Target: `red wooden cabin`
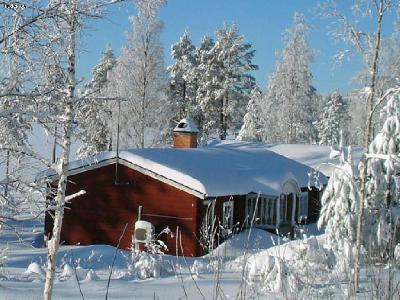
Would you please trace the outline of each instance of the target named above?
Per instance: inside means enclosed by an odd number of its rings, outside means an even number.
[[[156,235],[168,226],[173,233],[180,232],[181,244],[176,234],[159,236],[166,242],[169,254],[191,256],[199,256],[205,253],[200,244],[202,227],[212,219],[228,230],[236,226],[240,228],[252,225],[271,230],[279,229],[283,232],[289,230],[298,221],[312,222],[317,219],[319,208],[319,191],[314,187],[310,192],[307,187],[309,167],[270,151],[263,144],[236,142],[215,143],[206,147],[196,148],[196,131],[190,121],[183,120],[174,131],[175,148],[158,149],[137,149],[120,151],[118,155],[114,152],[105,152],[85,160],[75,161],[70,164],[67,188],[68,195],[84,190],[85,194],[73,199],[67,204],[62,228],[61,239],[63,243],[72,245],[107,244],[117,246],[121,237],[120,248],[127,249],[131,247],[135,223],[138,219],[138,211],[141,206],[141,220],[148,221],[154,225]],[[52,227],[51,211],[46,214],[45,229],[46,235],[50,234]],[[54,177],[51,185],[55,185],[58,179]],[[325,178],[322,174],[320,179],[324,183]],[[123,233],[127,223],[127,230]]]

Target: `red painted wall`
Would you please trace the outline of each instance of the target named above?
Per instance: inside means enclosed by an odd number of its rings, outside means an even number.
[[[183,252],[184,256],[197,256],[198,247],[196,237],[198,198],[192,195],[122,165],[119,165],[119,184],[115,186],[115,164],[83,172],[68,177],[67,194],[73,194],[82,189],[86,191],[85,195],[74,198],[65,210],[65,214],[61,236],[62,242],[66,244],[79,244],[83,245],[96,244],[110,244],[116,246],[126,224],[129,224],[120,244],[120,248],[127,249],[131,246],[133,227],[137,217],[138,207],[143,205],[142,220],[150,221],[159,232],[168,226],[175,233],[178,226],[181,233]],[[168,254],[176,254],[176,238],[161,236],[160,239],[165,240],[169,249]],[[52,218],[47,213],[46,220],[46,235],[50,232],[52,225]],[[179,254],[182,252],[179,245]]]

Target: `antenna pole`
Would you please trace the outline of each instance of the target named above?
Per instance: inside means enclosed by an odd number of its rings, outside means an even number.
[[[117,134],[116,155],[116,159],[115,176],[115,184],[118,184],[118,174],[119,156],[119,145],[120,127],[120,115],[121,101],[122,100],[118,99],[118,107],[117,124]]]

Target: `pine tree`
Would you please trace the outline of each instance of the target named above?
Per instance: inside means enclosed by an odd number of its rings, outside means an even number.
[[[172,97],[176,97],[176,105],[178,108],[177,116],[179,120],[186,116],[190,115],[193,109],[195,98],[195,90],[196,86],[194,85],[192,73],[197,63],[195,46],[192,44],[189,33],[186,30],[178,42],[171,47],[171,54],[176,63],[167,68],[171,77],[170,84],[172,92]]]
[[[236,140],[245,141],[251,141],[258,142],[262,141],[262,125],[260,115],[261,111],[260,104],[260,100],[262,99],[262,95],[258,89],[253,89],[247,106],[247,110],[245,115],[243,119],[243,124],[239,133]]]
[[[237,25],[226,26],[226,24],[218,29],[216,33],[217,39],[216,43],[212,50],[216,59],[217,69],[216,79],[219,84],[215,95],[215,99],[218,103],[219,125],[219,136],[222,140],[226,138],[227,132],[233,113],[238,113],[238,111],[232,109],[239,98],[234,97],[235,93],[249,95],[255,85],[255,80],[253,76],[249,74],[250,71],[258,69],[258,66],[253,64],[252,60],[254,56],[255,50],[251,50],[251,44],[244,42],[245,37],[239,34]]]
[[[211,51],[215,44],[214,40],[210,36],[206,35],[202,39],[200,47],[196,50],[196,55],[198,62],[196,67],[192,71],[191,77],[196,79],[196,103],[197,108],[194,112],[194,116],[191,116],[197,121],[202,137],[201,137],[203,144],[207,139],[213,132],[213,128],[216,128],[217,124],[216,120],[218,116],[215,114],[216,110],[215,105],[214,97],[215,91],[217,87],[214,83],[215,71],[215,60],[214,53]]]
[[[77,134],[83,145],[78,150],[78,157],[83,158],[109,149],[110,135],[108,124],[111,114],[109,106],[110,104],[99,98],[104,94],[104,90],[109,80],[109,76],[110,72],[116,63],[116,61],[111,48],[107,48],[103,53],[103,55],[98,65],[93,68],[92,75],[92,80],[87,84],[84,97],[77,110],[76,118],[80,129]]]
[[[203,38],[202,43],[197,52],[198,64],[194,71],[197,86],[196,99],[201,112],[201,124],[199,124],[205,138],[210,135],[218,135],[221,139],[225,140],[228,130],[234,131],[237,119],[242,120],[245,110],[245,106],[249,99],[249,95],[255,84],[255,79],[248,73],[258,68],[252,61],[254,54],[254,50],[251,50],[251,44],[244,43],[244,35],[239,35],[237,25],[230,26],[224,25],[216,31],[217,40],[214,44],[214,40],[207,36]]]
[[[347,105],[342,97],[337,91],[332,94],[327,96],[327,100],[325,103],[323,110],[322,115],[316,126],[318,130],[319,140],[320,145],[331,145],[331,146],[339,144],[340,136],[341,131],[346,138],[347,136],[347,127],[349,118],[348,113]]]
[[[303,15],[295,12],[293,26],[285,31],[284,38],[285,47],[279,53],[280,58],[275,71],[269,78],[266,97],[266,101],[268,106],[268,112],[267,116],[271,125],[267,130],[269,134],[269,141],[290,143],[307,142],[313,139],[314,131],[312,124],[314,120],[312,119],[316,98],[315,90],[312,85],[312,75],[309,66],[313,59],[313,54],[307,42],[307,35],[309,28],[304,19]]]

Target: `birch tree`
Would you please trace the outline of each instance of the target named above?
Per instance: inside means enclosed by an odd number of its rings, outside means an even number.
[[[111,75],[110,91],[113,95],[127,99],[128,101],[122,104],[121,122],[125,125],[121,128],[121,142],[123,147],[138,147],[142,148],[154,145],[156,137],[152,136],[157,134],[168,121],[166,106],[167,98],[165,93],[167,80],[164,68],[163,51],[163,47],[160,40],[160,36],[163,26],[162,22],[156,17],[159,10],[165,3],[165,1],[153,0],[137,0],[135,2],[138,14],[129,18],[132,24],[132,30],[127,33],[128,45],[123,48],[123,53],[119,58],[116,66]]]
[[[76,85],[76,56],[77,46],[76,35],[82,28],[82,23],[87,18],[99,16],[109,1],[90,1],[80,2],[73,0],[66,2],[59,0],[52,0],[44,8],[42,1],[35,1],[27,7],[28,12],[13,11],[9,17],[20,20],[11,28],[3,27],[3,31],[0,37],[0,43],[2,54],[9,55],[8,49],[11,40],[15,39],[23,42],[24,46],[15,45],[12,49],[27,66],[24,70],[30,77],[26,90],[1,94],[0,99],[12,96],[32,100],[32,105],[25,105],[14,110],[11,114],[21,116],[28,116],[31,123],[36,122],[41,125],[48,121],[59,123],[61,134],[61,155],[57,164],[38,153],[28,144],[18,148],[13,145],[1,145],[1,149],[12,151],[36,160],[55,172],[57,185],[52,206],[48,207],[54,223],[52,233],[48,240],[47,247],[47,256],[46,279],[43,295],[43,299],[51,299],[55,273],[57,253],[58,253],[64,209],[71,140],[76,106],[79,100],[75,93]],[[54,104],[60,107],[56,110],[48,109]],[[56,104],[52,103],[55,99],[60,102]],[[43,79],[42,74],[48,76]]]
[[[2,219],[11,218],[20,211],[20,202],[25,202],[25,197],[22,197],[27,189],[27,184],[23,179],[19,171],[21,167],[20,162],[22,160],[20,152],[15,151],[11,151],[10,148],[20,150],[25,148],[28,142],[28,135],[31,130],[31,126],[26,117],[21,113],[30,102],[26,97],[19,96],[24,90],[29,78],[23,68],[28,68],[25,55],[26,45],[24,41],[21,41],[20,37],[12,36],[0,48],[0,61],[3,68],[0,71],[0,148],[5,150],[1,152],[1,164],[4,164],[5,173],[1,175],[1,181],[0,208]],[[18,14],[13,16],[4,16],[3,24],[4,32],[11,30],[23,20]],[[4,222],[0,219],[0,225]]]
[[[395,4],[395,1],[387,0],[380,0],[374,1],[356,1],[353,7],[353,19],[351,19],[337,9],[334,3],[325,5],[322,9],[322,14],[328,17],[332,17],[336,25],[333,34],[335,38],[348,44],[361,58],[365,68],[368,70],[368,76],[367,85],[364,90],[367,117],[365,125],[364,140],[364,148],[368,149],[372,138],[373,130],[373,119],[376,108],[377,96],[377,85],[379,73],[379,65],[381,57],[382,33],[382,28],[384,16],[389,13]],[[364,208],[366,196],[367,168],[362,168],[360,175],[361,184],[360,189],[360,203],[358,213],[357,238],[356,244],[355,259],[354,286],[356,292],[359,286],[360,266],[360,253],[363,240],[364,212]],[[375,32],[365,32],[356,25],[365,17],[370,17],[373,19]],[[365,164],[365,155],[361,163]],[[347,52],[343,50],[342,54]],[[343,58],[343,55],[338,56]]]

